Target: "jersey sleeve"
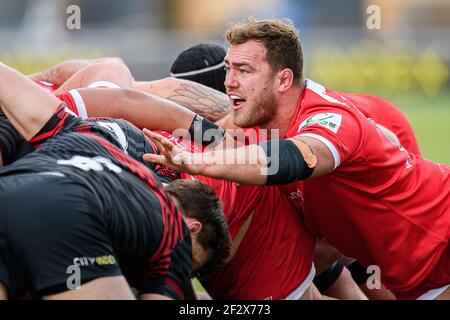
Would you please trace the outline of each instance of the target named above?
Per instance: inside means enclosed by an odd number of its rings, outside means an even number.
[[[324,143],[331,153],[334,159],[334,170],[338,167],[354,154],[361,143],[362,139],[362,128],[359,121],[360,121],[355,113],[350,107],[337,108],[325,107],[315,107],[310,109],[299,118],[300,125],[298,126],[297,137],[309,137],[314,138]]]
[[[19,159],[34,150],[32,148],[11,124],[4,114],[0,110],[0,155],[2,158],[3,165],[7,165]]]
[[[57,135],[63,132],[73,131],[84,122],[71,112],[64,103],[61,103],[53,115],[49,120],[35,136],[31,138],[29,142],[34,149],[36,149],[45,142],[52,137]]]
[[[83,99],[79,92],[75,89],[73,89],[69,91],[69,92],[61,94],[56,95],[57,98],[64,102],[67,106],[69,110],[70,110],[82,119],[87,119],[88,117],[88,113]]]
[[[184,236],[182,240],[178,241],[176,245],[166,254],[160,257],[155,261],[149,261],[149,265],[148,269],[145,273],[143,282],[139,289],[139,294],[144,294],[149,293],[165,295],[171,298],[179,300],[184,299],[191,285],[190,281],[192,272],[192,257],[192,251],[190,235],[187,226],[184,229]]]

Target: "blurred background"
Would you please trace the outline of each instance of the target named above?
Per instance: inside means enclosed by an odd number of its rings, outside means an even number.
[[[222,35],[229,21],[241,20],[249,14],[259,18],[290,18],[300,30],[300,36],[304,47],[306,76],[335,90],[377,94],[394,102],[407,114],[416,132],[424,157],[435,161],[450,164],[450,86],[449,76],[450,56],[450,0],[442,0],[245,0],[168,0],[0,0],[0,60],[27,74],[47,68],[63,60],[73,58],[94,58],[104,56],[120,56],[126,61],[137,80],[152,80],[168,76],[170,67],[179,52],[191,45],[207,41],[225,45]],[[66,11],[71,4],[80,7],[80,28],[71,30],[68,26],[74,11]]]

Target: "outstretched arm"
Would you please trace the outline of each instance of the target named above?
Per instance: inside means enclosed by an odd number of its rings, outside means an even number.
[[[61,101],[44,89],[22,74],[0,62],[0,102],[3,111],[14,127],[26,140],[30,140],[48,121],[61,103]]]
[[[322,142],[313,138],[305,137],[281,140],[270,140],[266,142],[230,149],[217,148],[211,151],[200,153],[192,153],[180,150],[166,138],[144,129],[145,134],[154,142],[160,151],[160,154],[144,154],[144,160],[149,162],[162,164],[178,171],[187,172],[194,175],[201,175],[238,182],[242,184],[259,185],[267,185],[286,184],[298,180],[304,180],[311,177],[320,176],[331,172],[334,165],[334,160],[332,154]]]
[[[134,82],[132,88],[155,95],[172,101],[183,106],[188,109],[204,117],[213,122],[217,121],[227,115],[231,110],[229,106],[229,99],[224,93],[192,81],[169,77],[164,79],[148,82]]]
[[[111,89],[86,88],[77,90],[81,95],[89,116],[92,117],[101,117],[122,118],[132,123],[139,128],[148,128],[172,132],[177,129],[183,129],[188,130],[195,115],[192,111],[182,107],[171,101],[149,94],[130,89]]]
[[[169,100],[135,90],[129,89],[108,89],[86,88],[77,90],[83,100],[87,113],[91,117],[108,117],[125,119],[141,129],[146,128],[168,132],[178,136],[186,137],[188,133],[193,134],[195,139],[203,138],[207,141],[211,141],[208,137],[207,133],[200,138],[195,135],[200,133],[196,130],[202,127],[211,129],[210,133],[220,139],[220,135],[221,129],[212,123],[205,120],[201,120],[202,126],[199,122],[199,117],[194,121],[195,113]],[[228,148],[239,145],[230,135],[225,134],[225,138],[221,142],[220,146],[224,148]]]
[[[250,145],[245,147],[224,149],[220,147],[208,152],[200,153],[192,153],[183,151],[176,146],[170,141],[164,137],[148,130],[144,129],[144,134],[153,141],[160,151],[161,155],[155,154],[144,154],[143,160],[154,163],[158,163],[181,172],[187,172],[193,175],[201,175],[239,182],[240,184],[262,185],[266,184],[267,159],[262,148],[257,145]]]

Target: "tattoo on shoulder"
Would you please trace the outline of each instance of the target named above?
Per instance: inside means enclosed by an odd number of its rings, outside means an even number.
[[[212,121],[216,121],[222,118],[230,112],[228,98],[222,93],[212,89],[188,84],[181,84],[179,89],[175,89],[175,94],[166,98],[179,104],[192,111]]]

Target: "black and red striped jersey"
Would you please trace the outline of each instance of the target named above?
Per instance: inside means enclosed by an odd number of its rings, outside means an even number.
[[[159,293],[175,298],[183,298],[185,292],[190,285],[192,248],[189,231],[180,214],[170,197],[163,189],[157,178],[148,167],[137,161],[127,153],[145,153],[150,146],[141,132],[125,122],[103,119],[84,121],[70,114],[61,106],[43,128],[29,142],[36,150],[0,170],[0,176],[32,172],[58,175],[84,185],[92,191],[92,199],[102,210],[96,213],[104,222],[109,234],[115,251],[123,268],[124,275],[133,281],[132,285],[137,287],[141,293]]]
[[[3,165],[7,165],[13,162],[34,150],[22,137],[15,129],[0,109],[0,155]]]
[[[127,121],[122,119],[102,118],[89,118],[84,121],[93,127],[99,126],[104,129],[114,138],[115,142],[119,144],[120,149],[134,159],[142,163],[155,173],[162,182],[167,182],[165,175],[160,174],[161,166],[143,161],[143,155],[146,153],[158,153],[159,151],[153,143],[147,139],[139,129]],[[3,165],[7,165],[21,158],[35,149],[24,139],[12,125],[0,109],[0,157],[2,157]]]

